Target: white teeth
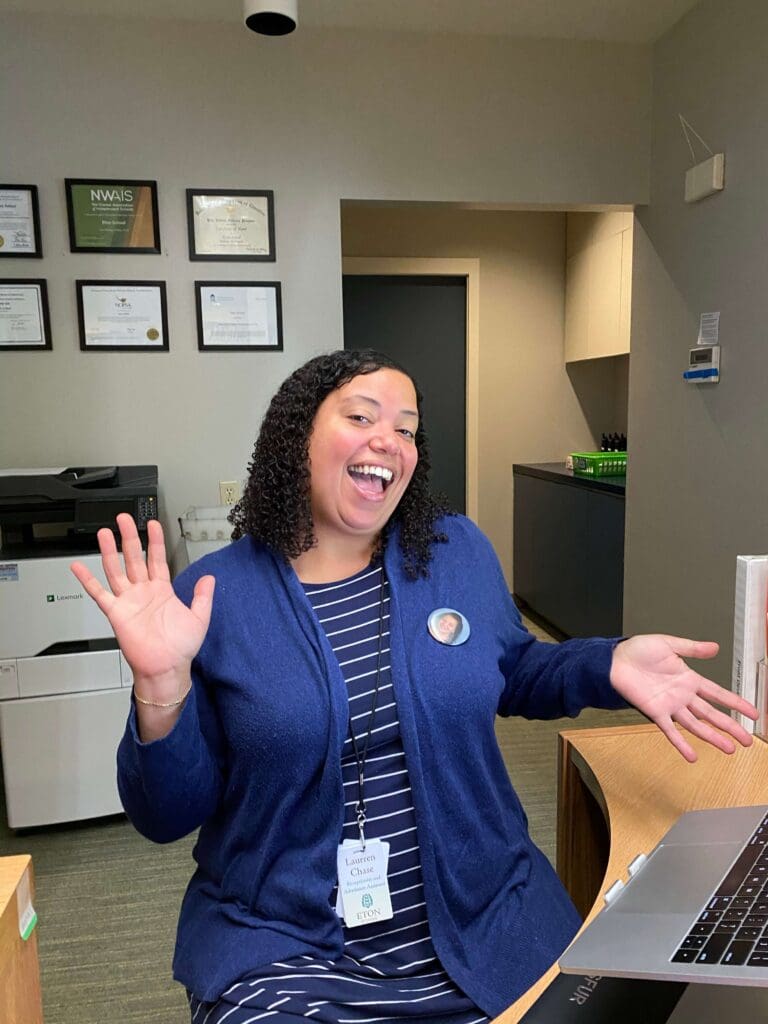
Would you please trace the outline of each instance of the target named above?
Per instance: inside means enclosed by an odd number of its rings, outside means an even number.
[[[393,472],[387,468],[365,464],[366,465],[357,465],[349,467],[351,471],[380,477],[387,482],[391,482],[393,478]]]

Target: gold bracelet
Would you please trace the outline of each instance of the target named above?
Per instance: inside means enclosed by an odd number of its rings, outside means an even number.
[[[134,699],[139,703],[143,705],[159,708],[170,708],[177,707],[182,704],[189,694],[192,688],[191,682],[189,687],[181,697],[175,701],[165,703],[148,700],[139,697],[134,688],[133,693]]]

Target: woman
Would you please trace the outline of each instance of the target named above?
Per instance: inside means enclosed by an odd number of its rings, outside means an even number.
[[[754,716],[752,706],[691,671],[679,656],[712,658],[718,645],[662,636],[541,644],[523,629],[491,546],[473,524],[436,504],[426,488],[429,464],[418,391],[408,375],[384,356],[369,352],[337,352],[311,360],[284,382],[267,411],[254,452],[246,494],[232,514],[235,543],[195,563],[170,585],[160,525],[150,522],[146,566],[131,517],[118,516],[125,566],[123,571],[111,531],[100,531],[99,541],[111,594],[77,563],[72,570],[107,615],[134,673],[134,703],[117,759],[120,791],[127,814],[141,832],[157,842],[172,841],[199,827],[195,872],[183,901],[173,973],[188,989],[194,1022],[241,1024],[267,1017],[346,1022],[428,1019],[473,1024],[501,1012],[555,960],[577,929],[580,919],[547,861],[532,843],[494,737],[494,714],[548,717],[577,714],[583,707],[636,707],[656,722],[688,761],[696,756],[675,722],[728,753],[751,737],[709,700]],[[428,621],[435,609],[454,609],[469,624],[468,640],[452,647],[430,636]]]

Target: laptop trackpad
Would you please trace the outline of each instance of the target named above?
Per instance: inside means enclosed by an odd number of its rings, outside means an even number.
[[[638,913],[694,913],[700,909],[726,873],[742,846],[742,842],[700,845],[662,845],[610,907],[610,911]]]

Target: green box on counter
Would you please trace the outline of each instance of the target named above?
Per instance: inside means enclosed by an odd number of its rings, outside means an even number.
[[[598,452],[572,453],[571,457],[573,465],[573,471],[578,474],[597,477],[602,476],[626,475],[627,455],[626,450],[617,452]]]

